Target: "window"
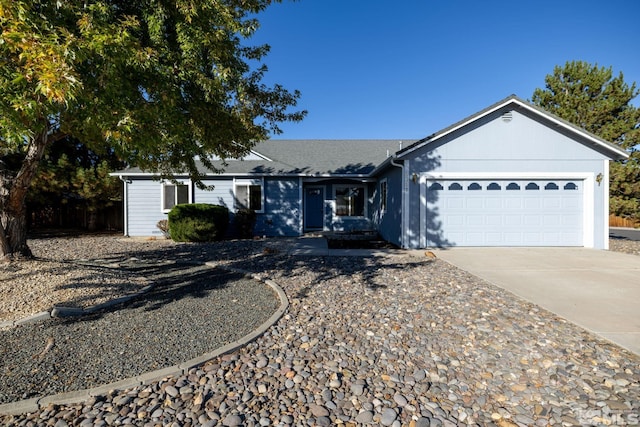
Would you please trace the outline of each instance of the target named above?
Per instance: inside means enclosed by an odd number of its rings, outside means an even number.
[[[563,188],[566,190],[577,190],[577,188],[578,188],[576,184],[572,182],[568,182],[570,183],[565,184]]]
[[[515,182],[512,182],[507,185],[506,190],[520,190],[520,186]]]
[[[387,180],[385,179],[380,181],[380,211],[384,213],[387,209]]]
[[[357,217],[365,216],[365,188],[362,186],[336,186],[335,190],[336,216]]]
[[[164,213],[172,209],[175,205],[188,203],[190,202],[189,187],[187,184],[181,183],[173,183],[169,182],[163,183],[162,194],[162,209]]]
[[[558,185],[553,182],[550,182],[546,184],[544,188],[546,190],[557,190],[559,189]]]
[[[427,189],[435,191],[438,190],[443,190],[443,186],[439,183],[437,182],[435,182]]]
[[[501,190],[501,186],[497,183],[493,182],[487,186],[487,190]]]
[[[243,209],[250,209],[256,212],[262,212],[263,210],[262,202],[263,198],[263,186],[261,180],[248,180],[244,181],[236,181],[235,188],[236,208]]]
[[[461,185],[459,183],[453,182],[455,183],[450,184],[448,188],[450,190],[461,190],[463,189]]]
[[[481,190],[482,188],[480,184],[475,182],[473,183],[472,183],[468,186],[468,190]]]
[[[539,186],[535,183],[533,182],[531,182],[527,184],[525,188],[527,190],[539,190]]]

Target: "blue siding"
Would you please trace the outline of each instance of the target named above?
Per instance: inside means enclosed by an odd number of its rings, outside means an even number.
[[[300,184],[298,178],[265,178],[264,183],[264,214],[258,214],[256,225],[255,233],[259,235],[276,236],[295,236],[300,235],[302,227],[302,218]]]
[[[162,236],[161,232],[156,226],[157,222],[168,217],[162,212],[161,205],[161,184],[157,181],[149,179],[133,179],[131,183],[127,184],[128,198],[128,216],[126,219],[128,222],[128,236]]]
[[[402,172],[400,168],[394,167],[387,170],[383,175],[379,176],[379,180],[376,186],[376,194],[374,199],[374,203],[372,220],[376,226],[381,237],[393,244],[401,246],[402,188]],[[387,185],[387,207],[385,212],[380,211],[380,182],[386,179]]]
[[[196,187],[194,189],[194,203],[204,203],[225,206],[231,211],[233,211],[234,204],[233,183],[233,179],[229,178],[227,179],[218,179],[214,180],[208,179],[202,181],[205,185],[215,187],[211,190],[201,190]]]

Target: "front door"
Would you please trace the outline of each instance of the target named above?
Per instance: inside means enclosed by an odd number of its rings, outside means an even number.
[[[306,187],[304,195],[304,226],[305,230],[322,230],[324,226],[324,187]]]

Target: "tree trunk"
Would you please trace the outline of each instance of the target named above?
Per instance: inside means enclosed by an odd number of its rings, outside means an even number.
[[[30,185],[34,177],[48,141],[49,126],[47,124],[42,132],[29,141],[24,158],[17,173],[6,169],[0,171],[0,261],[7,261],[14,257],[24,257],[31,258],[33,255],[27,243],[26,197]]]

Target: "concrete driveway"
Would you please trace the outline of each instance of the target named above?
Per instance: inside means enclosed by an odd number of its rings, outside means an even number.
[[[432,251],[440,258],[485,280],[509,291],[554,313],[627,349],[640,355],[640,257],[621,253],[581,248],[453,248]]]

